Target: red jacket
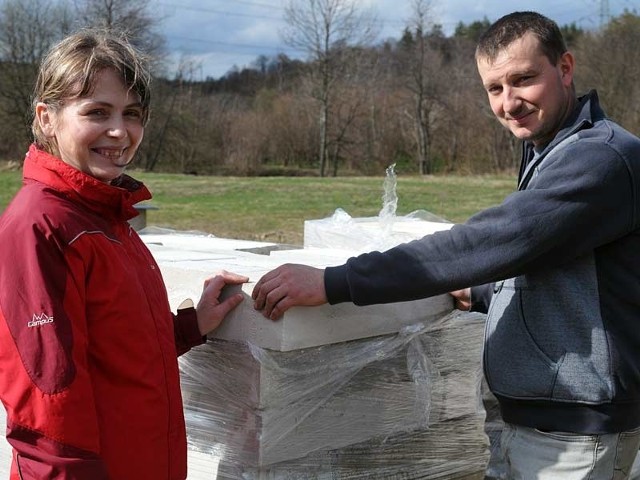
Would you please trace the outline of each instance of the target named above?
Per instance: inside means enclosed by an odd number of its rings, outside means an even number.
[[[11,479],[59,479],[170,480],[186,478],[186,438],[176,355],[201,342],[193,308],[172,316],[161,274],[150,252],[126,221],[136,215],[133,204],[151,197],[145,186],[124,174],[118,187],[104,184],[32,146],[24,163],[24,185],[0,218],[0,397],[7,411],[7,438],[14,450]]]

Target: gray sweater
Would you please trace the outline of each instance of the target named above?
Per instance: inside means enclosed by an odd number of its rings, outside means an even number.
[[[349,259],[345,265],[325,269],[325,289],[330,303],[351,301],[359,305],[404,301],[436,295],[473,285],[487,284],[492,290],[485,337],[484,370],[489,386],[499,400],[504,421],[534,428],[581,433],[607,433],[627,430],[640,426],[640,140],[605,117],[594,91],[582,98],[563,129],[535,160],[529,160],[531,145],[525,145],[518,190],[506,198],[503,203],[474,215],[466,223],[383,252],[372,252]],[[475,288],[471,299],[488,304],[488,297]]]

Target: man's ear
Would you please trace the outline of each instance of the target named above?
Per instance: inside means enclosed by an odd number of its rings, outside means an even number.
[[[41,129],[45,136],[50,137],[55,136],[54,116],[50,108],[47,104],[42,102],[37,102],[35,109],[35,116],[38,123]]]
[[[567,87],[571,85],[573,81],[575,62],[574,56],[570,52],[566,51],[561,57],[558,63],[561,73],[563,84]]]

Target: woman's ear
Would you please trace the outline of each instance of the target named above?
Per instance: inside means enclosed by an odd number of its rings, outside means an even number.
[[[37,102],[35,109],[35,116],[44,135],[48,137],[54,137],[55,135],[54,115],[49,106],[45,103],[41,102]]]

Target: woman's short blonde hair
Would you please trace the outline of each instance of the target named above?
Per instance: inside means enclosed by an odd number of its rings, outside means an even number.
[[[55,111],[64,105],[65,100],[83,97],[91,94],[99,73],[105,69],[111,69],[121,75],[125,85],[139,96],[143,110],[143,125],[147,122],[149,116],[150,96],[149,86],[151,77],[146,56],[134,48],[125,37],[108,31],[93,29],[86,29],[71,35],[52,47],[42,61],[35,85],[33,96],[33,113],[38,102],[42,102]],[[50,153],[56,154],[57,148],[44,134],[36,118],[33,118],[32,129],[35,143]]]

